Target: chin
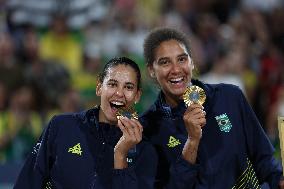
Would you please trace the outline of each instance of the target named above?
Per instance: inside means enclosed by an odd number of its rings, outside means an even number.
[[[114,116],[111,112],[107,117],[106,115],[106,121],[110,124],[117,124],[117,120],[118,121],[115,113]]]
[[[175,90],[170,91],[171,94],[175,96],[179,96],[178,97],[182,96],[186,88],[181,88],[183,89]]]

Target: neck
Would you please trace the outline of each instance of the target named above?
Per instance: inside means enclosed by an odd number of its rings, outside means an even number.
[[[172,96],[166,96],[165,94],[165,100],[168,105],[173,108],[174,107],[175,107],[179,104],[180,100],[180,97],[174,97],[176,96],[170,97]]]
[[[99,111],[99,122],[104,123],[106,123],[112,125],[117,125],[117,121],[112,121],[107,119],[105,116],[104,112],[103,112],[101,108]]]

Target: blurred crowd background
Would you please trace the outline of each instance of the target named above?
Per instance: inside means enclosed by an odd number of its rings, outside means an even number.
[[[277,125],[277,116],[284,114],[284,2],[280,0],[0,0],[0,183],[0,187],[11,187],[19,169],[49,120],[53,115],[63,112],[72,112],[90,108],[100,103],[95,94],[97,75],[106,61],[115,56],[127,56],[138,62],[143,74],[143,96],[137,108],[141,114],[154,100],[158,91],[157,85],[151,80],[146,71],[143,56],[143,39],[149,30],[158,26],[168,26],[180,29],[188,34],[190,40],[195,67],[195,77],[209,83],[231,83],[237,85],[242,89],[269,137],[276,149],[275,156],[280,159]]]

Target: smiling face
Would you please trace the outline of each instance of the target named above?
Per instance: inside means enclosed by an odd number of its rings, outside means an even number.
[[[178,103],[178,101],[182,96],[187,87],[191,81],[192,73],[194,66],[188,52],[183,44],[175,40],[169,40],[161,43],[155,50],[155,58],[153,64],[148,65],[148,70],[151,76],[156,79],[165,95],[166,100],[169,105],[174,106]]]
[[[134,104],[134,102],[138,102],[140,98],[141,92],[138,88],[137,74],[131,66],[127,65],[120,64],[115,66],[108,68],[107,73],[102,82],[97,85],[96,94],[101,97],[101,103],[99,115],[99,121],[112,124],[116,124],[117,122],[116,112],[119,107],[128,107]]]

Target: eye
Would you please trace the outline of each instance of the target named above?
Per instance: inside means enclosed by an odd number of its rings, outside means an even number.
[[[134,85],[133,84],[129,84],[124,87],[128,90],[134,90]]]
[[[111,87],[115,87],[117,84],[114,82],[109,82],[108,81],[107,86]]]
[[[163,60],[159,60],[158,64],[162,66],[165,66],[169,64],[171,62],[167,59],[161,59]]]
[[[178,58],[178,62],[183,63],[187,61],[188,59],[188,57],[186,56],[182,56]]]

